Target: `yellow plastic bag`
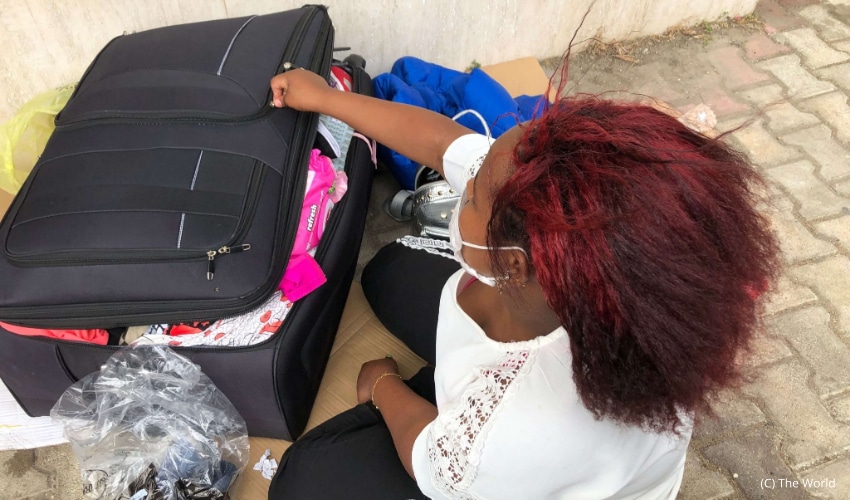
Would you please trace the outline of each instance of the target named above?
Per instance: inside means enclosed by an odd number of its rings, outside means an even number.
[[[0,189],[15,195],[34,166],[42,152],[46,143],[54,128],[54,118],[64,107],[74,90],[74,86],[71,85],[42,93],[24,104],[12,118],[0,126]]]

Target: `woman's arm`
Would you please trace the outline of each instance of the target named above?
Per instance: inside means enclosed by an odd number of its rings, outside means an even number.
[[[443,174],[442,157],[447,148],[457,137],[475,132],[444,116],[423,108],[391,102],[333,89],[319,76],[303,69],[287,71],[271,79],[274,107],[289,107],[302,111],[319,112],[336,118],[348,124],[357,130],[418,163],[426,165]]]
[[[412,460],[413,445],[417,437],[428,424],[437,418],[437,408],[412,390],[398,376],[385,376],[377,380],[382,375],[387,373],[398,374],[397,364],[390,358],[369,361],[362,366],[357,383],[358,402],[363,403],[372,400],[381,413],[389,429],[399,457],[409,475],[415,479]]]

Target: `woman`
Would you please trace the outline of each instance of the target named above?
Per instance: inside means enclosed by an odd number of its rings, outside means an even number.
[[[392,358],[364,363],[357,381],[358,406],[308,433],[287,451],[270,497],[294,498],[675,498],[681,481],[694,412],[705,408],[712,393],[736,382],[736,356],[746,347],[759,320],[758,294],[773,281],[777,267],[777,246],[764,218],[755,211],[752,186],[762,180],[744,158],[716,140],[698,134],[651,107],[587,97],[558,98],[538,119],[514,127],[493,143],[442,116],[421,109],[331,90],[320,77],[299,69],[273,78],[274,105],[330,114],[414,160],[435,169],[464,194],[454,214],[451,242],[462,269],[445,259],[394,244],[384,248],[364,270],[363,285],[372,306],[387,328],[435,366],[404,383]]]

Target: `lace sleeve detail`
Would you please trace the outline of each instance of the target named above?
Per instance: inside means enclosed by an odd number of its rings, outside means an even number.
[[[531,362],[531,351],[508,352],[496,366],[476,367],[477,379],[466,390],[457,406],[440,415],[433,423],[426,440],[430,465],[431,479],[433,486],[450,499],[477,500],[477,496],[468,490],[476,476],[487,433],[497,418],[499,410],[517,389],[516,380],[528,372]]]

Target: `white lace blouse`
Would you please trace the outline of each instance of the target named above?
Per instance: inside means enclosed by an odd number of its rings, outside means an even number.
[[[492,340],[460,307],[457,301],[459,284],[469,279],[461,269],[449,279],[442,291],[437,330],[435,379],[438,417],[424,428],[415,441],[412,454],[414,474],[421,490],[432,499],[634,499],[673,499],[679,489],[691,430],[690,426],[679,436],[653,433],[603,420],[595,420],[579,399],[573,382],[569,341],[566,331],[561,327],[546,335],[526,342],[502,343]],[[456,155],[457,163],[475,161],[480,153],[469,159]]]

